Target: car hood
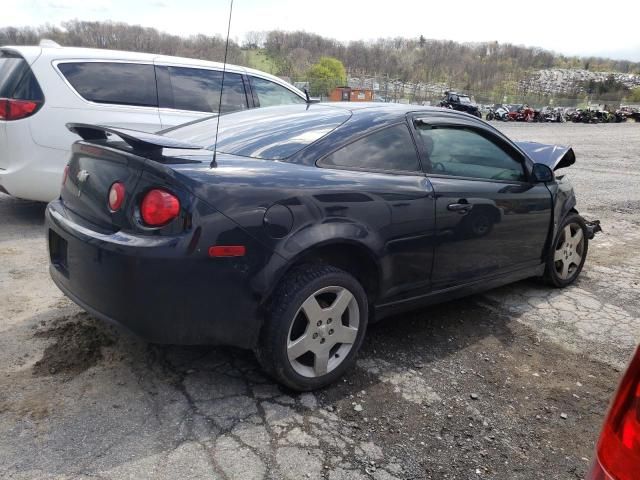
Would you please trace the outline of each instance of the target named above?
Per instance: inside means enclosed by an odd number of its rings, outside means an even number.
[[[555,170],[573,165],[575,162],[575,154],[572,148],[567,146],[545,144],[534,142],[515,142],[535,163],[542,163]]]

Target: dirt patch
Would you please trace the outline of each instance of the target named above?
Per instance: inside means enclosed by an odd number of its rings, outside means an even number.
[[[88,369],[102,359],[101,348],[112,345],[115,341],[113,335],[104,330],[102,326],[96,324],[87,314],[79,314],[69,318],[64,318],[56,325],[49,329],[36,332],[34,336],[40,338],[55,339],[55,343],[48,345],[45,349],[42,358],[33,365],[33,374],[38,376],[63,374],[74,376]]]
[[[370,441],[382,447],[386,455],[401,459],[405,474],[415,479],[464,479],[485,477],[499,479],[555,478],[559,479],[584,478],[604,414],[620,373],[607,365],[539,338],[538,333],[519,323],[480,306],[471,298],[432,307],[425,312],[385,321],[370,328],[358,369],[348,373],[345,380],[319,393],[321,405],[331,405],[345,422],[356,425],[359,441]]]

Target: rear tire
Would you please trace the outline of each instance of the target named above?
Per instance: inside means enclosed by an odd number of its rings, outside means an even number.
[[[547,255],[544,278],[547,283],[555,287],[562,288],[571,284],[577,279],[583,268],[588,252],[588,231],[584,220],[578,213],[569,213],[562,223]]]
[[[353,364],[366,332],[368,316],[368,303],[366,293],[358,281],[349,274],[335,267],[320,265],[306,265],[292,270],[277,289],[270,303],[256,352],[256,356],[263,369],[276,380],[289,388],[299,391],[307,391],[323,387],[335,381]]]

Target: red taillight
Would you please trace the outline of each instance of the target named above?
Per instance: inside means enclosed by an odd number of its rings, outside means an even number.
[[[16,120],[28,117],[37,111],[37,110],[42,103],[34,101],[1,98],[0,101],[0,120]]]
[[[167,191],[158,189],[153,189],[146,193],[142,201],[140,209],[141,216],[145,224],[152,226],[161,226],[178,216],[180,209],[180,203],[177,197]]]
[[[61,185],[64,186],[68,177],[69,169],[69,165],[67,164],[64,169],[63,174]]]
[[[634,480],[639,478],[640,468],[640,348],[638,348],[620,384],[616,395],[612,403],[603,427],[597,449],[597,458],[594,469],[588,478],[593,479],[612,480]]]
[[[120,182],[114,182],[110,188],[108,198],[108,205],[111,211],[115,212],[119,210],[123,203],[125,198],[125,186]]]

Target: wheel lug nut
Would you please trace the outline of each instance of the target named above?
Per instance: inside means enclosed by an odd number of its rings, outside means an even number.
[[[314,338],[312,339],[316,339],[318,337],[318,333],[313,333],[312,337]]]
[[[317,320],[317,325],[318,327],[322,325],[322,321],[320,319],[318,322]]]
[[[334,332],[333,328],[332,330],[331,328],[328,333],[330,334],[328,335],[332,335]]]
[[[331,319],[333,318],[329,318],[327,321],[327,324],[331,324],[333,320]]]
[[[321,344],[325,343],[325,338],[321,338],[320,341]]]

